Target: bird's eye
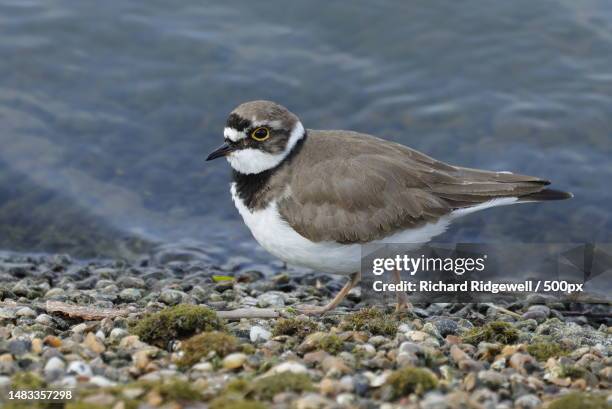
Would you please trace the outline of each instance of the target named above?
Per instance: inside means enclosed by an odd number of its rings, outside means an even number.
[[[268,128],[263,127],[259,127],[252,131],[251,136],[254,140],[262,142],[270,137],[270,133]]]

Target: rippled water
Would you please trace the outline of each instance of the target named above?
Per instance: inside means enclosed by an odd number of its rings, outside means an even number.
[[[130,236],[159,241],[197,240],[217,254],[260,254],[231,204],[228,191],[229,167],[220,161],[204,164],[204,155],[220,142],[226,114],[238,103],[253,99],[272,99],[291,108],[309,128],[343,128],[367,132],[404,143],[445,161],[468,166],[521,172],[552,179],[556,187],[576,193],[574,201],[496,209],[468,217],[453,227],[442,239],[470,241],[610,241],[612,237],[611,201],[612,155],[612,3],[608,1],[417,1],[295,2],[120,1],[0,0],[0,248],[31,251],[67,251],[81,256],[114,255]]]

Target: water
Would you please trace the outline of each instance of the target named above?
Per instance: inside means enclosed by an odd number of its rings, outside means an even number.
[[[561,242],[608,241],[612,240],[611,196],[612,160],[612,3],[605,1],[446,1],[310,2],[184,1],[179,4],[153,0],[128,1],[0,0],[0,248],[23,251],[64,251],[83,257],[116,255],[129,244],[138,251],[149,240],[165,242],[191,241],[218,255],[241,254],[268,260],[257,248],[232,205],[228,194],[229,167],[221,161],[204,163],[205,154],[220,143],[226,114],[238,103],[253,99],[272,99],[292,109],[309,128],[343,128],[367,132],[412,146],[440,159],[459,165],[520,172],[552,179],[555,187],[576,193],[572,201],[497,209],[470,216],[449,230],[440,240]]]

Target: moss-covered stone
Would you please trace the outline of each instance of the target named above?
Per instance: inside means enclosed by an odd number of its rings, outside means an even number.
[[[414,393],[421,395],[437,386],[437,379],[429,370],[413,367],[406,367],[392,373],[387,380],[387,384],[391,386],[394,399],[396,399]]]
[[[539,361],[545,361],[552,357],[557,357],[566,355],[570,352],[557,343],[547,342],[535,342],[527,346],[528,353],[534,357]]]
[[[215,399],[210,403],[209,408],[212,409],[265,409],[268,407],[262,403],[252,400],[244,399],[237,396],[222,396]]]
[[[286,335],[289,336],[294,336],[301,339],[312,333],[316,332],[318,328],[318,324],[314,321],[310,319],[292,318],[283,318],[278,320],[277,320],[272,332],[274,336]]]
[[[11,380],[11,386],[13,390],[38,390],[44,388],[46,384],[44,380],[37,375],[31,372],[22,372],[14,375]]]
[[[213,352],[219,357],[223,357],[232,352],[236,351],[238,347],[236,338],[229,334],[218,331],[204,332],[194,336],[183,342],[182,347],[183,355],[177,362],[180,367],[189,367],[195,364]]]
[[[330,334],[321,338],[318,342],[317,349],[323,350],[331,354],[337,354],[343,350],[344,342],[335,334]]]
[[[137,324],[132,327],[132,333],[139,336],[142,341],[164,348],[165,348],[169,341],[176,339],[183,339],[202,331],[209,331],[220,330],[224,328],[223,324],[214,311],[206,307],[186,304],[181,304],[167,308],[159,312],[146,315]]]
[[[585,378],[588,372],[586,369],[576,365],[561,365],[559,369],[559,377],[563,378],[568,377],[575,379]]]
[[[511,344],[517,341],[519,337],[519,331],[509,323],[501,321],[494,321],[489,323],[488,323],[481,327],[476,327],[469,330],[463,334],[463,341],[477,346],[480,342],[486,342],[506,344]]]
[[[376,308],[365,308],[345,317],[341,324],[341,328],[345,330],[366,331],[374,335],[381,335],[390,337],[394,337],[396,335],[399,324],[397,318],[390,314],[387,314]]]
[[[285,392],[294,392],[299,393],[307,391],[315,391],[315,388],[307,374],[283,373],[258,378],[251,382],[241,381],[233,381],[225,389],[224,394],[231,395],[239,395],[247,399],[264,400],[271,400],[275,395]]]
[[[196,389],[190,382],[176,379],[166,382],[149,383],[150,390],[157,392],[165,401],[199,401],[203,399],[203,396],[200,390]]]
[[[582,393],[570,393],[551,402],[547,407],[549,409],[573,409],[577,408],[586,409],[611,409],[612,405],[607,404],[607,399],[605,395]]]

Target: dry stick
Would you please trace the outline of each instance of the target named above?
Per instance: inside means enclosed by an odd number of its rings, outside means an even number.
[[[273,309],[253,308],[244,308],[228,311],[217,311],[217,315],[221,318],[229,320],[238,320],[244,318],[259,318],[264,319],[277,318],[281,316],[281,313],[278,311]]]
[[[113,318],[127,315],[130,311],[123,309],[103,308],[91,306],[81,306],[55,301],[47,301],[45,307],[46,311],[50,313],[61,313],[73,318],[80,318],[84,320],[100,320],[106,318]]]

